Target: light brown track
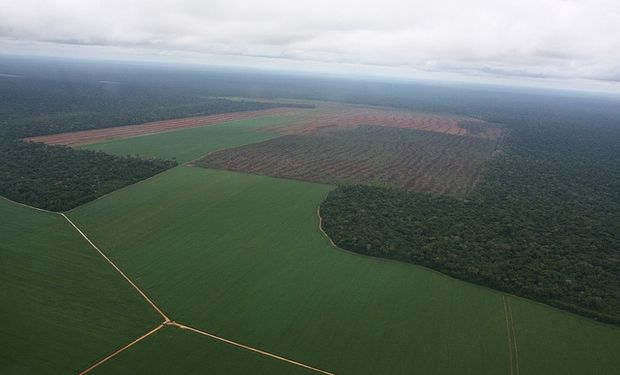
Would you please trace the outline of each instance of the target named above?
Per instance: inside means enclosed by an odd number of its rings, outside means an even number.
[[[128,276],[105,255],[83,232],[80,228],[76,225],[63,213],[57,213],[65,218],[68,223],[111,265],[162,317],[164,321],[152,330],[110,354],[79,373],[81,375],[86,374],[142,340],[156,332],[163,327],[167,325],[197,333],[228,344],[240,348],[265,356],[323,374],[328,375],[337,375],[333,373],[313,367],[300,362],[240,343],[188,326],[172,321],[168,317]]]
[[[323,220],[320,214],[320,204],[317,208],[316,212],[319,220],[319,229],[321,232],[329,241],[334,248],[340,249],[333,241],[329,235],[323,230],[322,225]]]
[[[514,331],[514,325],[511,307],[509,297],[505,295],[502,296],[503,301],[507,331],[508,342],[510,357],[510,365],[511,375],[519,375],[519,366],[517,346],[516,339]]]
[[[88,373],[96,368],[114,357],[132,346],[136,344],[157,331],[164,327],[164,324],[159,324],[156,328],[139,337],[130,343],[120,348],[92,365],[88,368],[80,372],[79,375],[83,375]]]
[[[298,362],[275,354],[258,349],[223,338],[201,330],[181,324],[174,322],[170,322],[169,325],[175,326],[181,329],[191,331],[231,345],[237,347],[260,354],[281,361],[301,367],[323,374],[328,375],[335,375],[334,373],[323,370]]]
[[[101,251],[82,231],[82,230],[75,225],[64,213],[58,213],[67,220],[84,239],[106,260],[146,301],[161,315],[165,322],[171,321],[170,320],[167,315],[145,294],[132,280]]]

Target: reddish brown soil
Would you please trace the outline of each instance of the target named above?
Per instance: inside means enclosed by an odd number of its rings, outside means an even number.
[[[174,130],[211,125],[232,121],[248,119],[263,116],[278,115],[292,113],[300,110],[296,108],[276,108],[272,109],[229,113],[214,115],[184,118],[152,122],[136,125],[131,125],[107,128],[73,132],[25,138],[27,140],[55,145],[60,145],[75,146],[102,142],[108,140],[132,137]]]
[[[211,168],[338,185],[342,184],[357,183],[397,187],[412,191],[445,194],[452,193],[466,195],[474,188],[486,163],[493,155],[498,146],[498,141],[473,137],[458,136],[436,132],[380,126],[362,126],[350,129],[334,129],[317,134],[290,134],[267,141],[214,152],[195,162],[195,165]]]
[[[340,105],[333,105],[322,108],[321,112],[315,111],[298,114],[291,123],[266,129],[270,131],[275,131],[285,134],[314,134],[341,128],[352,128],[361,125],[374,125],[390,127],[423,130],[447,134],[495,140],[501,138],[504,133],[504,129],[476,119],[458,116],[416,112],[409,112]]]

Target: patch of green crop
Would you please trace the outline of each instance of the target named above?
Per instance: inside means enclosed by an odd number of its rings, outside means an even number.
[[[213,151],[255,142],[259,142],[279,136],[279,134],[263,130],[272,126],[281,125],[291,118],[286,115],[281,115],[229,122],[216,125],[192,128],[110,141],[96,144],[81,146],[83,148],[103,151],[107,153],[123,156],[127,155],[147,157],[155,157],[165,159],[176,159],[180,164],[194,159]]]
[[[543,305],[520,299],[512,299],[512,309],[515,327],[515,331],[521,374],[564,374],[568,375],[595,374],[616,374],[620,368],[620,328],[595,322],[570,313],[557,310],[552,310]]]
[[[417,266],[358,255],[334,249],[319,230],[316,208],[333,187],[324,185],[191,167],[179,167],[74,210],[70,214],[102,248],[145,288],[174,320],[265,350],[340,374],[510,374],[510,359],[505,315],[501,293],[453,279]],[[614,374],[619,365],[617,356],[620,332],[615,328],[522,299],[511,298],[521,374]],[[163,346],[151,353],[155,357],[170,349]],[[179,343],[185,350],[194,350],[193,343]]]
[[[482,374],[509,374],[509,355],[501,294],[410,265],[356,255],[333,249],[319,230],[316,208],[332,186],[181,166],[68,213],[97,244],[134,277],[174,320],[339,374],[454,374],[473,373]]]
[[[0,201],[0,374],[51,374],[76,373],[116,349],[151,329],[160,319],[152,309],[116,272],[60,215],[38,211],[1,199]]]
[[[166,327],[97,368],[92,374],[125,374],[129,375],[140,374],[213,374],[246,375],[250,374],[273,375],[289,374],[294,375],[316,375],[316,372],[243,349],[194,333],[171,327]]]

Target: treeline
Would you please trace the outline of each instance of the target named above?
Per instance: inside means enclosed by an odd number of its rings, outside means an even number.
[[[369,186],[344,186],[332,191],[321,207],[324,229],[339,247],[368,255],[394,259],[422,265],[458,278],[534,299],[604,321],[620,325],[620,128],[616,126],[600,127],[576,127],[525,124],[512,129],[506,148],[501,156],[490,162],[484,179],[469,197],[435,196]]]
[[[67,98],[67,102],[56,99],[37,98],[37,100],[49,100],[49,111],[38,114],[29,115],[29,112],[13,113],[14,119],[6,116],[0,120],[0,132],[10,137],[25,137],[127,125],[139,124],[147,122],[197,116],[203,116],[223,113],[249,111],[281,107],[309,107],[299,104],[271,103],[252,101],[203,98],[193,98],[184,103],[178,103],[176,98],[168,102],[160,100],[153,102],[149,101],[149,96],[139,96],[143,93],[137,92],[137,97],[123,99],[125,95],[104,100],[96,96],[92,97],[93,102],[85,102],[78,106]],[[5,107],[19,108],[14,98],[0,103],[0,113],[9,111]]]
[[[65,211],[85,203],[112,191],[152,176],[176,165],[174,161],[153,159],[145,160],[133,157],[118,157],[99,152],[24,142],[18,140],[0,141],[0,194],[12,200],[52,211]]]
[[[64,211],[89,201],[114,190],[151,176],[175,165],[175,161],[145,160],[133,157],[119,157],[88,151],[21,142],[17,139],[33,136],[132,124],[183,117],[208,115],[229,112],[258,110],[285,106],[294,107],[299,105],[292,104],[211,98],[212,95],[233,95],[228,88],[242,83],[214,75],[197,83],[195,74],[179,72],[173,74],[162,70],[141,67],[71,63],[56,63],[33,60],[0,59],[0,68],[15,76],[0,78],[0,194],[13,200],[46,209]]]

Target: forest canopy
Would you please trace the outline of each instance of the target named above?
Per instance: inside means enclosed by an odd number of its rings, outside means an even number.
[[[504,153],[489,163],[484,178],[471,195],[446,197],[371,186],[342,186],[332,192],[321,206],[324,229],[337,245],[345,249],[373,256],[395,259],[425,266],[455,277],[538,300],[608,322],[620,323],[620,131],[617,127],[597,128],[522,125],[513,128]]]

